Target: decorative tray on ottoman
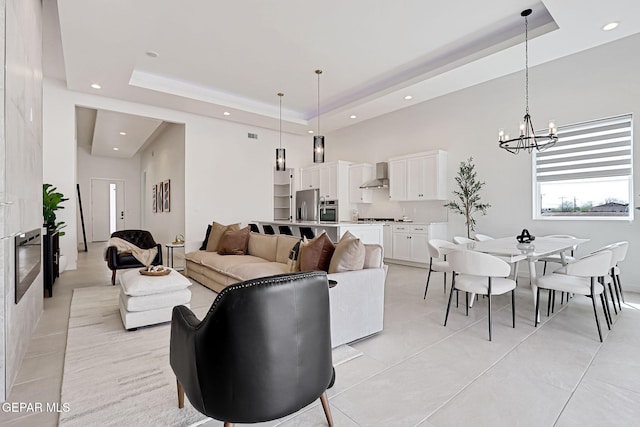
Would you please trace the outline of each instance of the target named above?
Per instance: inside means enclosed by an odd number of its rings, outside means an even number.
[[[170,268],[162,267],[161,271],[160,269],[159,269],[155,271],[150,271],[145,268],[143,268],[139,270],[140,274],[148,276],[164,276],[170,274],[171,270]]]

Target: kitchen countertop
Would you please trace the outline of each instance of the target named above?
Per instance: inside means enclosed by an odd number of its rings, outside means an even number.
[[[381,222],[354,222],[344,221],[338,222],[312,221],[284,221],[270,220],[264,221],[260,220],[254,222],[266,224],[285,225],[294,226],[303,226],[316,227],[320,226],[325,227],[355,226],[385,225]]]

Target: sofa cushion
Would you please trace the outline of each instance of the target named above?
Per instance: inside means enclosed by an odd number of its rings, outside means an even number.
[[[360,270],[363,268],[365,259],[365,247],[362,242],[348,231],[341,237],[339,242],[335,246],[335,250],[331,259],[328,273],[334,273],[347,271]]]
[[[316,270],[328,271],[330,264],[331,258],[335,249],[333,244],[325,231],[321,234],[301,247],[299,256],[300,262],[300,271],[318,271]]]
[[[365,259],[363,269],[373,268],[383,268],[383,246],[376,244],[365,244]]]
[[[247,251],[248,240],[249,240],[250,227],[248,226],[239,230],[232,230],[228,229],[222,236],[217,252],[221,255],[245,255]]]
[[[276,257],[275,261],[279,263],[287,263],[291,249],[300,241],[300,238],[292,236],[284,235],[277,235],[277,246]]]
[[[185,254],[185,259],[194,262],[198,264],[201,264],[203,259],[211,254],[211,253],[207,252],[204,250],[198,250],[200,251],[189,252]]]
[[[211,232],[212,226],[211,224],[208,224],[207,229],[205,235],[205,237],[199,250],[206,250],[207,245],[209,237]]]
[[[223,273],[227,273],[230,267],[240,264],[249,263],[264,263],[268,262],[267,260],[257,257],[249,255],[221,255],[217,253],[213,253],[209,252],[207,257],[203,257],[201,264],[214,270]]]
[[[229,267],[227,273],[239,278],[244,281],[251,279],[279,274],[288,273],[287,264],[272,262],[266,262],[262,263],[247,263],[239,264]]]
[[[239,230],[240,228],[238,223],[225,226],[221,224],[214,221],[212,227],[207,244],[206,251],[211,252],[216,252],[218,248],[222,236],[227,229],[234,230]]]
[[[251,255],[262,258],[268,261],[276,261],[276,257],[278,237],[275,235],[267,235],[256,233],[249,233],[248,254]]]

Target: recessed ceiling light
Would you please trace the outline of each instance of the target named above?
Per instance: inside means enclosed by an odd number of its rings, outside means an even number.
[[[118,151],[120,149],[117,147],[113,147],[114,152],[115,151]]]
[[[613,21],[615,22],[611,22],[603,26],[602,29],[604,31],[609,31],[614,29],[618,27],[619,26],[619,22],[617,21]]]
[[[310,134],[313,134],[315,132],[312,130],[308,130],[309,135]]]
[[[350,117],[351,119],[355,119],[358,117],[355,115],[351,115]]]
[[[95,83],[91,84],[91,87],[95,89],[101,89],[101,86],[99,85],[100,84]]]
[[[148,51],[144,53],[151,58],[155,58],[159,57],[159,54],[157,52],[153,51]]]
[[[407,95],[403,98],[406,100],[411,100],[413,97],[411,95]]]
[[[222,115],[229,116],[230,114],[230,113],[226,111],[222,113],[224,114]]]
[[[125,132],[119,132],[119,134],[125,136],[123,135],[127,135],[127,133]]]

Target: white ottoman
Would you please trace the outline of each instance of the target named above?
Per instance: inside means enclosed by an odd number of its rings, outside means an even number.
[[[186,277],[174,270],[164,276],[148,276],[140,274],[139,269],[126,270],[120,277],[121,290],[119,303],[122,320],[125,328],[131,330],[143,326],[151,325],[170,321],[173,307],[179,305],[190,307],[191,292],[187,288],[192,284]]]

